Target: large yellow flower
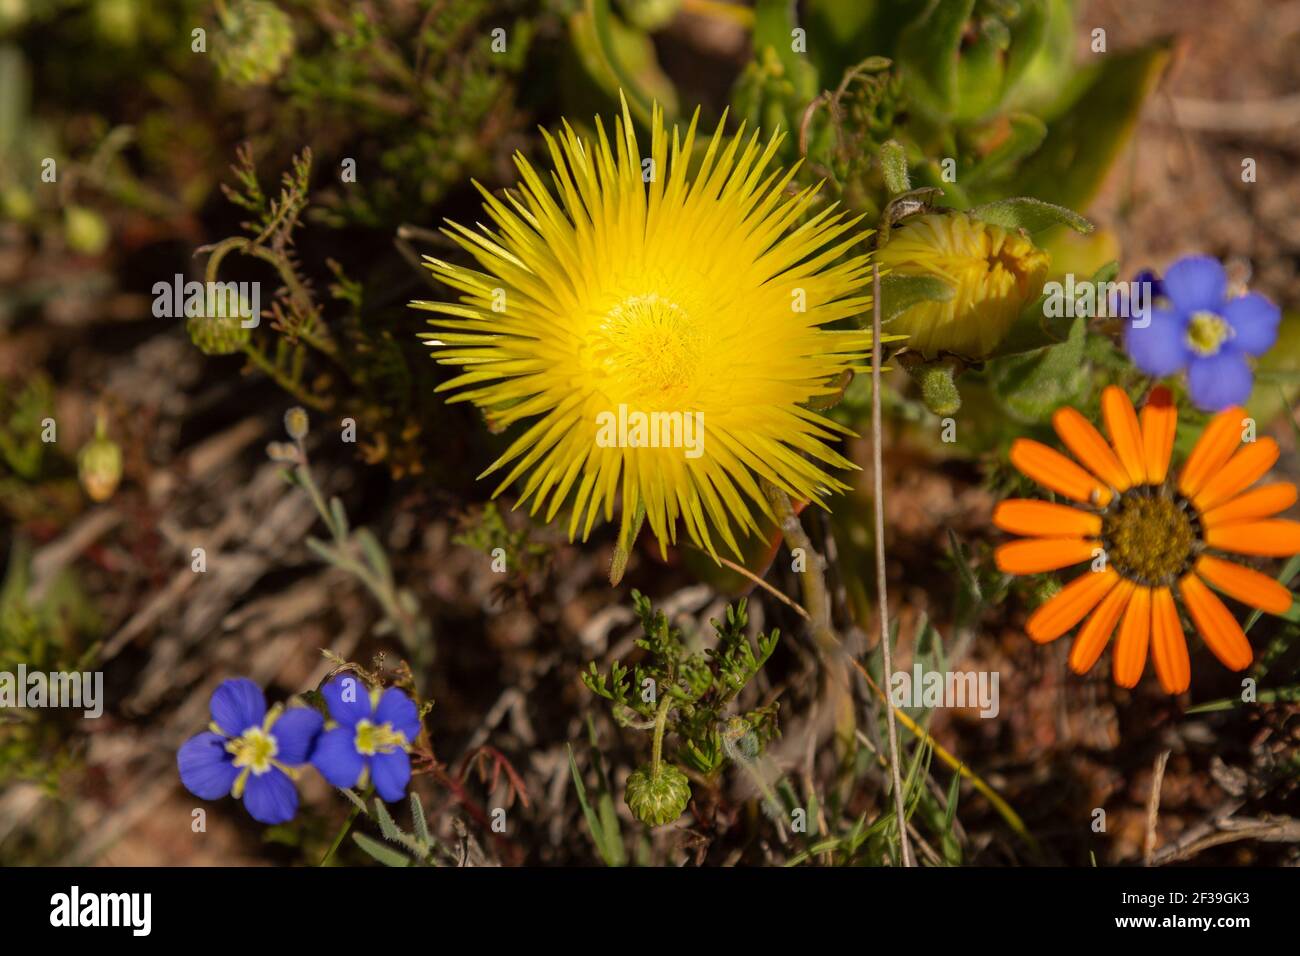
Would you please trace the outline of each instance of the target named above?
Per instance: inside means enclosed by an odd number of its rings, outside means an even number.
[[[511,466],[495,493],[526,473],[521,500],[551,520],[567,500],[572,506],[568,535],[587,537],[598,514],[610,521],[620,497],[625,535],[640,508],[662,548],[675,541],[679,516],[693,540],[716,554],[711,530],[739,554],[733,524],[746,533],[759,530],[754,511],[770,514],[759,476],[796,498],[816,501],[846,487],[826,469],[854,467],[827,443],[847,431],[806,404],[833,393],[842,370],[861,368],[870,333],[826,330],[823,326],[863,313],[871,299],[862,293],[870,270],[867,254],[846,255],[866,234],[833,205],[811,214],[816,187],[787,194],[794,171],[767,170],[782,138],[723,134],[722,123],[696,159],[696,114],[683,138],[674,127],[670,149],[660,110],[654,112],[649,156],[642,158],[625,104],[611,142],[598,118],[596,143],[581,139],[567,124],[556,138],[543,131],[552,159],[554,193],[522,155],[515,158],[522,182],[502,200],[479,187],[495,229],[450,223],[447,233],[475,258],[483,271],[428,258],[433,275],[462,293],[459,303],[417,302],[412,305],[441,314],[428,338],[440,363],[464,367],[462,373],[439,387],[481,407],[500,425],[535,420],[485,473]]]

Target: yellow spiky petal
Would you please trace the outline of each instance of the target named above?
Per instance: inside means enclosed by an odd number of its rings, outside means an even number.
[[[696,163],[696,114],[682,138],[674,126],[670,148],[660,110],[653,111],[650,156],[642,158],[625,103],[611,143],[599,118],[594,146],[565,123],[557,137],[542,131],[553,163],[553,192],[522,155],[515,158],[522,182],[501,200],[479,187],[494,228],[449,223],[446,232],[476,259],[483,272],[431,258],[427,265],[438,279],[462,293],[459,302],[415,302],[413,306],[438,313],[428,338],[438,360],[463,372],[439,387],[481,407],[502,427],[526,419],[532,423],[485,473],[507,469],[496,493],[525,475],[522,498],[550,522],[567,500],[572,506],[568,535],[586,538],[599,514],[612,521],[616,498],[622,501],[624,531],[640,507],[662,548],[675,541],[679,517],[693,540],[716,555],[711,529],[739,554],[734,530],[758,531],[755,511],[771,515],[759,477],[797,498],[816,502],[846,487],[825,469],[854,467],[828,443],[848,431],[804,404],[834,392],[833,380],[845,369],[859,369],[870,344],[870,333],[822,328],[867,310],[868,255],[846,253],[868,235],[833,205],[809,215],[817,188],[785,193],[795,171],[768,170],[782,137],[724,136],[721,122]],[[696,456],[683,447],[622,447],[597,439],[621,405],[628,413],[702,415],[702,443]]]

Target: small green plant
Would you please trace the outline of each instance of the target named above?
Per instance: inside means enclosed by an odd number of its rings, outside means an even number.
[[[98,657],[102,619],[86,597],[72,572],[65,570],[43,586],[34,586],[31,547],[21,538],[15,543],[0,590],[0,672],[14,674],[23,666],[33,673],[78,672],[87,671]],[[55,793],[61,777],[77,765],[77,747],[70,727],[81,715],[60,708],[6,708],[0,714],[0,764],[8,778],[33,781]]]
[[[455,855],[431,835],[422,802],[416,793],[409,794],[412,823],[412,831],[401,829],[381,799],[373,799],[373,813],[363,798],[351,790],[340,790],[354,804],[355,813],[363,813],[375,819],[385,840],[395,846],[389,846],[363,833],[353,833],[352,838],[358,847],[378,862],[392,867],[427,866],[437,865],[437,855],[441,854],[453,863],[456,859]]]
[[[423,677],[432,661],[432,636],[429,622],[421,613],[418,601],[412,592],[397,585],[388,556],[375,534],[368,528],[352,529],[341,499],[333,496],[327,503],[312,473],[304,440],[309,430],[308,414],[300,407],[293,407],[285,414],[285,426],[293,442],[273,442],[268,447],[268,456],[293,467],[284,473],[288,481],[305,490],[330,532],[331,542],[312,537],[306,540],[307,547],[322,560],[351,574],[369,590],[383,610],[384,618],[376,629],[376,635],[395,634],[412,663],[416,674]]]
[[[452,538],[453,543],[476,549],[492,557],[494,562],[501,562],[501,570],[529,574],[544,568],[549,551],[546,545],[531,539],[531,526],[512,530],[495,501],[490,501],[473,512],[462,516],[459,521],[459,531]]]
[[[729,758],[751,764],[769,741],[779,734],[775,701],[739,714],[727,714],[732,703],[768,661],[780,637],[777,630],[758,635],[754,646],[747,633],[748,618],[744,599],[727,608],[724,622],[710,621],[718,636],[715,647],[691,652],[680,629],[670,626],[664,613],[655,610],[647,597],[633,590],[634,608],[645,634],[635,642],[646,658],[631,669],[616,661],[605,674],[592,661],[582,679],[587,689],[612,703],[614,717],[621,725],[653,732],[651,760],[630,775],[624,800],[636,818],[655,827],[678,819],[691,799],[691,789],[685,768],[708,779],[714,776]],[[664,760],[664,739],[669,732],[679,739],[672,763]]]

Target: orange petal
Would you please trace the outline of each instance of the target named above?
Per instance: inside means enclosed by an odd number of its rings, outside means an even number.
[[[1005,531],[1017,534],[1041,537],[1073,537],[1096,536],[1101,533],[1102,523],[1101,517],[1066,505],[1031,499],[1009,499],[998,503],[993,512],[992,520],[997,527]]]
[[[1193,499],[1194,504],[1203,512],[1229,500],[1263,477],[1275,464],[1279,456],[1279,450],[1276,440],[1266,436],[1244,445],[1220,470],[1209,479]]]
[[[1082,503],[1108,504],[1112,494],[1097,479],[1071,460],[1048,446],[1030,439],[1016,439],[1011,446],[1009,457],[1012,464],[1024,474],[1050,490]]]
[[[1101,403],[1103,419],[1118,457],[1128,475],[1131,484],[1143,484],[1146,480],[1146,469],[1143,452],[1143,438],[1133,404],[1126,393],[1117,386],[1111,385],[1103,390]]]
[[[1284,614],[1291,606],[1293,599],[1292,593],[1278,581],[1252,569],[1208,555],[1202,555],[1195,564],[1195,571],[1212,585],[1229,596],[1250,606],[1275,615]]]
[[[1005,573],[1019,575],[1034,574],[1057,570],[1089,560],[1100,547],[1100,541],[1080,538],[1032,538],[1001,544],[995,551],[995,561],[998,568]]]
[[[1241,423],[1246,414],[1240,406],[1233,406],[1219,413],[1206,427],[1185,464],[1179,479],[1178,488],[1186,496],[1193,497],[1224,464],[1241,443]]]
[[[1205,540],[1210,547],[1248,555],[1276,557],[1288,557],[1300,552],[1300,522],[1281,519],[1272,519],[1219,525],[1206,529]]]
[[[1120,580],[1119,575],[1109,567],[1105,571],[1085,573],[1076,578],[1031,614],[1026,624],[1026,632],[1036,642],[1043,643],[1056,639],[1078,623]]]
[[[1179,583],[1180,594],[1198,631],[1216,657],[1230,670],[1239,671],[1248,667],[1253,658],[1253,652],[1240,625],[1232,614],[1195,574],[1187,574]]]
[[[1152,620],[1151,647],[1155,669],[1163,689],[1170,694],[1182,693],[1188,688],[1190,681],[1190,665],[1184,634],[1172,593],[1168,587],[1160,587],[1152,591]]]
[[[1145,665],[1151,627],[1152,608],[1151,603],[1151,589],[1139,586],[1135,589],[1124,616],[1112,655],[1113,679],[1118,686],[1129,688],[1134,687],[1140,679]]]
[[[1157,386],[1149,395],[1141,413],[1141,427],[1143,439],[1143,455],[1148,481],[1153,484],[1161,484],[1166,479],[1177,428],[1177,410],[1169,390],[1163,386]]]
[[[1069,655],[1069,666],[1077,674],[1084,674],[1094,665],[1111,636],[1135,589],[1134,582],[1122,580],[1109,591],[1077,635]]]
[[[1294,484],[1283,482],[1263,486],[1253,489],[1207,511],[1202,516],[1202,523],[1206,528],[1231,522],[1270,517],[1291,507],[1297,500],[1297,489]]]
[[[1127,490],[1133,484],[1114,451],[1101,434],[1083,415],[1074,408],[1062,407],[1053,416],[1053,424],[1062,441],[1078,460],[1104,482],[1119,491]]]

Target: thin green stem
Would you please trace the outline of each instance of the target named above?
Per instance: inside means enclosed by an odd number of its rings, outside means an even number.
[[[874,540],[877,601],[884,680],[891,680],[893,672],[889,630],[884,540],[881,369],[883,358],[880,273],[878,265],[873,261],[873,353],[872,376],[872,436]],[[898,734],[894,708],[887,704],[885,708],[895,809],[899,835],[901,862],[904,867],[914,866],[907,828],[907,819],[904,805],[900,767]]]
[[[356,577],[379,603],[388,619],[396,628],[402,644],[415,663],[427,663],[425,651],[421,644],[419,621],[403,607],[393,583],[348,552],[351,540],[343,528],[337,524],[310,470],[305,445],[298,439],[297,444],[300,461],[297,470],[299,480],[334,540],[336,548],[334,563]]]
[[[361,810],[360,806],[354,804],[351,811],[336,835],[332,843],[318,865],[322,867],[326,865],[338,850]],[[361,797],[363,803],[370,798],[371,790],[368,786]]]
[[[652,750],[651,780],[658,778],[661,759],[663,739],[665,733],[668,713],[672,699],[670,695],[665,694],[660,701],[656,712]]]
[[[260,369],[271,378],[282,388],[303,404],[322,412],[329,411],[330,402],[307,391],[289,378],[255,346],[249,345],[244,348],[244,354]]]

